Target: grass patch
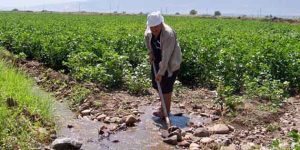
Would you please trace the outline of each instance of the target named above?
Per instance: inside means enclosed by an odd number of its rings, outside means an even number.
[[[51,116],[51,104],[50,97],[45,95],[38,95],[35,93],[39,93],[37,89],[34,89],[34,82],[30,79],[23,73],[13,68],[2,60],[0,60],[0,127],[0,149],[27,149],[34,148],[38,147],[38,143],[45,143],[50,142],[49,135],[45,134],[45,132],[41,132],[41,128],[45,128],[48,132],[53,126]]]
[[[76,85],[72,90],[73,92],[71,94],[72,105],[79,105],[83,103],[85,98],[89,95],[91,91],[88,89],[79,85]]]

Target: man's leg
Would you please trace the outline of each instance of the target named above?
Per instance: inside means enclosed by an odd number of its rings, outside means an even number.
[[[171,103],[172,92],[164,94],[163,93],[164,97],[165,103],[168,115],[170,113]]]
[[[166,108],[168,114],[170,113],[171,103],[172,92],[164,94],[163,94],[165,102]],[[159,110],[155,112],[152,114],[158,117],[164,117],[163,106],[162,107],[162,103],[161,101],[161,105],[159,109],[157,109]]]

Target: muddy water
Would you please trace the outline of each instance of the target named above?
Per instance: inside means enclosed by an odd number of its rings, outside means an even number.
[[[152,111],[153,106],[144,106],[138,109],[139,111],[144,112],[140,117],[141,121],[136,126],[132,128],[128,128],[127,131],[122,131],[112,135],[108,139],[104,139],[100,140],[98,137],[98,129],[103,123],[92,121],[86,118],[79,119],[75,119],[74,113],[70,111],[66,104],[55,102],[55,109],[54,113],[57,119],[58,131],[58,137],[70,137],[78,140],[83,142],[82,149],[87,150],[108,150],[112,149],[121,150],[125,149],[136,150],[144,149],[167,150],[175,149],[175,147],[167,144],[163,143],[159,133],[161,129],[165,127],[165,122],[158,118],[152,116]],[[190,120],[197,121],[205,121],[200,118],[194,117],[190,118],[184,115],[180,117],[171,115],[170,119],[171,119],[172,124],[177,126],[181,128],[187,128],[186,125]],[[73,125],[74,127],[70,129],[66,127],[69,124]],[[117,140],[117,143],[112,142]]]

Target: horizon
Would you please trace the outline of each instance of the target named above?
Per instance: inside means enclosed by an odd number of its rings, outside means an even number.
[[[220,11],[223,16],[240,16],[242,15],[260,17],[269,16],[269,15],[281,17],[293,17],[295,18],[300,17],[300,3],[295,0],[266,0],[262,1],[256,0],[244,0],[242,4],[239,0],[215,0],[214,2],[207,0],[202,0],[198,1],[190,0],[182,1],[184,0],[154,0],[150,2],[143,0],[138,1],[130,0],[48,0],[47,2],[44,0],[30,0],[26,1],[14,0],[7,2],[0,0],[1,5],[0,6],[0,10],[8,11],[15,8],[21,11],[40,11],[44,10],[58,12],[77,12],[84,11],[89,12],[108,13],[112,13],[116,11],[119,13],[125,12],[129,14],[137,14],[141,12],[146,13],[158,10],[167,15],[174,14],[177,12],[184,15],[189,13],[190,10],[194,9],[201,15],[213,15],[215,11]]]

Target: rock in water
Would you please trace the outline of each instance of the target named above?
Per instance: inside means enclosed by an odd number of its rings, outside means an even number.
[[[178,141],[177,143],[177,135],[174,135],[170,137],[163,140],[163,142],[168,143],[166,144],[177,145]]]
[[[168,131],[164,130],[161,132],[161,137],[163,138],[167,138],[169,135]]]
[[[185,140],[180,142],[179,141],[178,146],[186,147],[189,147],[190,145],[190,143]]]
[[[134,126],[134,123],[138,122],[137,121],[137,119],[132,115],[130,115],[126,117],[126,121],[125,122],[127,126]]]
[[[178,129],[180,129],[176,126],[170,126],[172,127],[168,128],[168,132],[170,133]]]
[[[75,150],[79,150],[81,148],[82,144],[82,143],[76,140],[69,138],[59,138],[61,139],[57,139],[51,144],[53,149],[56,150],[68,150],[70,149]]]
[[[171,137],[175,135],[177,136],[177,141],[179,142],[183,141],[182,140],[181,130],[179,129],[176,130],[170,133],[168,137]]]

